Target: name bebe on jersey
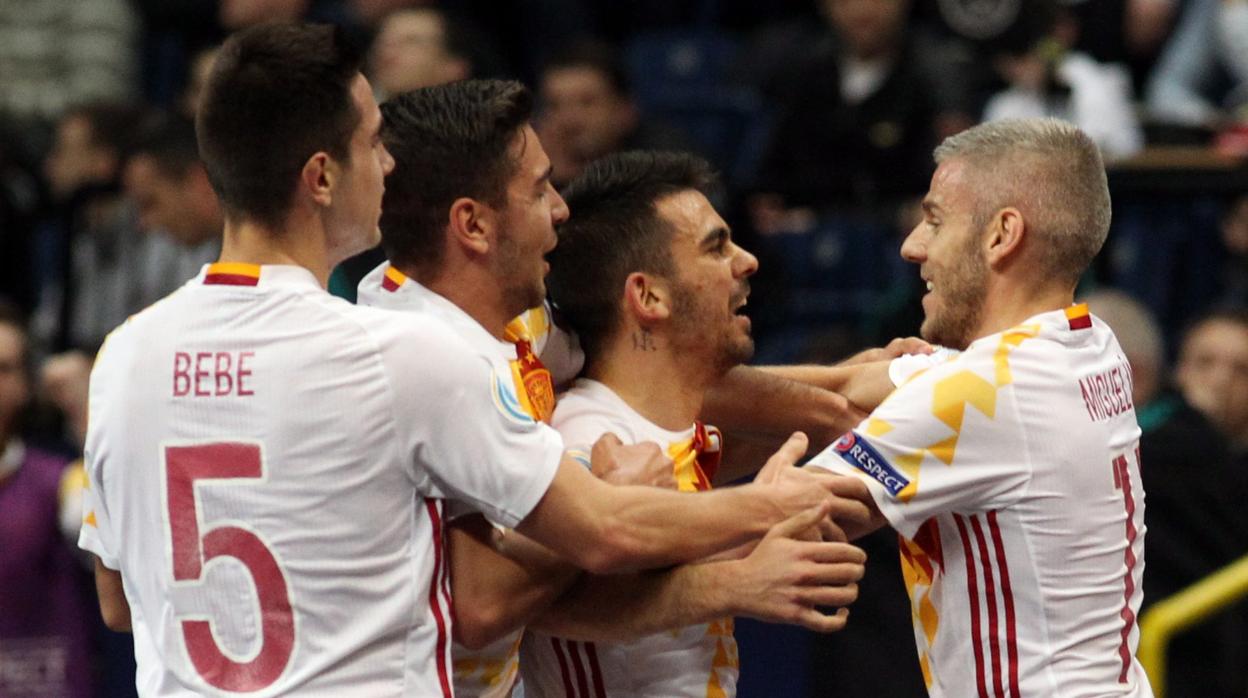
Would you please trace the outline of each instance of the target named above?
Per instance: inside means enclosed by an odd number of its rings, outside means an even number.
[[[232,352],[224,351],[205,351],[189,352],[177,351],[173,358],[173,382],[172,389],[174,397],[205,397],[250,396],[254,394],[250,380],[253,373],[250,363],[255,353],[251,351]]]
[[[845,434],[832,447],[844,460],[884,485],[894,497],[909,484],[908,478],[901,474],[873,447],[851,430]]]

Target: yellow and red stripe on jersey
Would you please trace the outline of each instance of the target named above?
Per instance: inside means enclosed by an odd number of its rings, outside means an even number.
[[[381,284],[383,289],[390,292],[395,292],[405,283],[408,277],[391,265],[387,265]]]
[[[257,286],[260,279],[261,271],[260,265],[244,263],[237,263],[220,262],[209,265],[204,278],[204,285]]]
[[[679,490],[685,492],[704,491],[711,489],[711,481],[719,467],[722,450],[722,436],[716,427],[708,427],[700,422],[696,422],[694,434],[688,439],[670,444],[667,451],[673,462],[673,472]]]
[[[1068,321],[1070,330],[1077,330],[1090,328],[1092,324],[1087,303],[1081,303],[1065,308],[1064,312]]]

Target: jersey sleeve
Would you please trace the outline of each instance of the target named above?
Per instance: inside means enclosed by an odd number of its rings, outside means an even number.
[[[1017,421],[993,382],[959,362],[952,362],[929,371],[900,386],[871,416],[811,460],[811,464],[842,474],[865,478],[874,501],[893,527],[906,537],[913,537],[922,523],[935,515],[952,512],[972,513],[1000,508],[1018,500],[1031,474],[1023,445],[1017,441]]]
[[[530,513],[552,482],[564,449],[558,433],[521,411],[511,377],[444,326],[422,333],[419,342],[400,340],[408,350],[391,353],[395,391],[396,426],[400,431],[400,443],[409,451],[416,486],[425,496],[457,500],[501,526],[514,527]]]
[[[97,357],[91,376],[89,388],[88,427],[84,452],[84,464],[86,476],[86,486],[82,493],[82,524],[78,536],[79,547],[97,556],[106,568],[120,570],[119,543],[109,510],[106,476],[108,446],[108,402],[110,370],[108,356],[120,343],[111,335]]]
[[[900,386],[920,373],[934,366],[941,364],[958,355],[956,350],[940,347],[929,354],[909,354],[900,356],[892,360],[889,365],[889,378],[894,386]]]

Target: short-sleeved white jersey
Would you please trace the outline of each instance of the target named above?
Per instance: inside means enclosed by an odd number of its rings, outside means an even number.
[[[517,418],[500,405],[490,361],[443,322],[430,315],[406,316],[352,305],[327,295],[310,273],[301,267],[215,264],[169,297],[129,320],[104,345],[92,375],[86,459],[90,486],[80,544],[121,573],[132,614],[140,691],[143,696],[284,695],[450,696],[451,603],[443,543],[443,498],[468,501],[495,521],[512,527],[529,514],[551,482],[563,452],[560,436],[544,424]]]
[[[1081,305],[1034,316],[1015,328],[974,341],[965,351],[915,374],[862,423],[814,459],[813,464],[864,478],[878,507],[902,537],[902,567],[911,598],[915,635],[924,676],[933,697],[1044,696],[1152,696],[1148,680],[1134,656],[1138,640],[1136,618],[1142,595],[1144,495],[1139,477],[1138,428],[1131,398],[1132,373],[1111,330]]]
[[[554,321],[554,312],[548,301],[539,306],[528,310],[515,318],[508,324],[506,339],[513,344],[525,342],[550,375],[553,385],[561,390],[569,386],[582,369],[585,357],[575,334],[558,326]],[[364,305],[404,310],[430,307],[429,291],[386,262],[373,269],[359,283],[357,296],[358,302]],[[502,351],[515,361],[517,349],[523,352],[523,348],[502,346]],[[470,321],[470,317],[460,311],[457,315]]]
[[[476,346],[490,353],[496,375],[501,377],[500,391],[508,393],[501,400],[516,411],[537,420],[549,422],[555,406],[554,380],[544,361],[549,356],[565,371],[579,372],[583,357],[573,336],[553,328],[547,308],[531,309],[509,323],[503,340],[496,339],[475,320],[452,302],[420,284],[385,262],[365,276],[358,288],[358,303],[403,312],[434,313]],[[483,648],[474,650],[455,643],[452,651],[454,686],[457,698],[506,698],[519,678],[519,650],[523,629],[518,629]],[[471,508],[454,503],[447,510],[450,519],[472,512]]]
[[[717,621],[656,634],[629,643],[601,643],[577,642],[529,631],[522,645],[520,666],[527,698],[623,698],[730,697],[736,694],[738,659],[731,617]],[[641,416],[605,384],[581,378],[560,398],[553,421],[571,452],[587,454],[595,441],[605,433],[614,432],[626,445],[650,441],[660,444],[673,460],[678,488],[690,492],[708,489],[719,459],[720,439],[717,431],[697,425],[678,432],[663,429]]]

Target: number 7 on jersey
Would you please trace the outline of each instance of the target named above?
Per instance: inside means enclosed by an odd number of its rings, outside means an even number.
[[[229,657],[215,639],[210,620],[181,619],[182,634],[190,660],[199,676],[209,685],[225,691],[248,692],[263,689],[277,681],[290,663],[294,647],[295,625],[286,578],[279,561],[257,534],[241,526],[224,525],[201,530],[200,488],[245,485],[229,480],[262,479],[264,472],[260,445],[254,443],[217,443],[164,447],[167,519],[174,584],[200,582],[206,564],[217,557],[232,557],[246,567],[252,579],[258,599],[260,626],[259,646],[250,659]]]

